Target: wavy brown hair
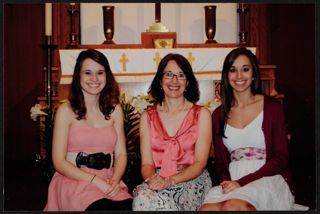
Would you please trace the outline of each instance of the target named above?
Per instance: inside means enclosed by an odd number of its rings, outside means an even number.
[[[80,83],[80,73],[84,60],[89,58],[93,60],[101,65],[105,68],[106,78],[106,84],[100,93],[99,100],[99,108],[105,117],[106,121],[110,119],[110,115],[114,110],[115,106],[120,103],[119,98],[119,93],[120,95],[118,83],[116,82],[111,70],[109,63],[106,57],[100,52],[96,50],[92,49],[81,51],[76,61],[74,69],[73,77],[70,90],[69,99],[72,108],[75,114],[77,114],[77,119],[80,120],[85,118],[87,110],[86,110],[83,92]]]

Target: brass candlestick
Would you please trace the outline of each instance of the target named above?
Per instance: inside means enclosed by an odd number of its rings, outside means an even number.
[[[246,31],[245,18],[246,14],[248,11],[247,5],[243,3],[239,3],[239,6],[237,10],[237,13],[239,13],[239,25],[240,23],[239,30],[239,37],[240,45],[245,46],[247,43],[248,32]]]
[[[76,13],[79,13],[79,10],[76,9],[75,4],[70,4],[70,9],[68,9],[68,12],[70,16],[70,42],[67,46],[66,48],[78,48],[78,43],[76,37],[77,36],[75,32],[75,17]]]

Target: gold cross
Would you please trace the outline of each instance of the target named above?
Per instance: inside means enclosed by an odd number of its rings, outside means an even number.
[[[189,51],[188,56],[187,58],[189,62],[192,66],[193,61],[195,61],[195,59],[192,55],[192,52],[190,52]]]
[[[155,58],[152,59],[156,62],[156,69],[157,69],[159,64],[161,60],[160,54],[161,53],[157,52],[156,51]]]
[[[122,55],[122,59],[121,57],[120,61],[122,64],[122,70],[124,71],[128,70],[126,68],[126,64],[128,61],[127,57],[126,59],[126,55],[124,52]]]

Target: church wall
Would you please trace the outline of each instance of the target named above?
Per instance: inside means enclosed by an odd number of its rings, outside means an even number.
[[[168,28],[170,32],[177,32],[177,43],[202,43],[207,40],[205,33],[204,10],[204,5],[213,5],[217,6],[216,11],[216,31],[215,40],[220,43],[234,43],[238,42],[238,15],[236,11],[237,7],[237,3],[161,3],[161,22]],[[114,41],[118,44],[137,44],[141,43],[141,32],[145,32],[155,21],[155,8],[154,3],[81,3],[81,44],[101,44],[105,39],[103,32],[103,19],[102,6],[110,5],[115,7],[114,11],[115,27]]]

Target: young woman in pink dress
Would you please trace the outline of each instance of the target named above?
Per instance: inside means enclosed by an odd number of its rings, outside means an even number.
[[[208,159],[211,143],[211,121],[210,112],[205,108],[195,104],[199,99],[199,94],[198,83],[193,73],[191,65],[186,58],[178,54],[168,54],[161,60],[156,74],[152,82],[148,93],[156,100],[156,104],[142,113],[140,123],[140,139],[142,163],[141,170],[144,182],[135,188],[133,192],[134,197],[133,204],[133,211],[140,211],[142,210],[149,211],[171,210],[178,211],[196,211],[201,205],[205,195],[211,187],[211,180],[209,174],[205,168]]]
[[[123,122],[123,114],[122,109],[119,103],[119,89],[110,68],[107,58],[101,52],[91,49],[80,52],[75,67],[70,92],[69,101],[60,105],[56,113],[54,125],[52,152],[53,163],[56,171],[50,183],[48,191],[48,201],[44,211],[73,211],[96,210],[131,210],[132,196],[128,193],[128,188],[121,180],[126,168],[127,160]]]

